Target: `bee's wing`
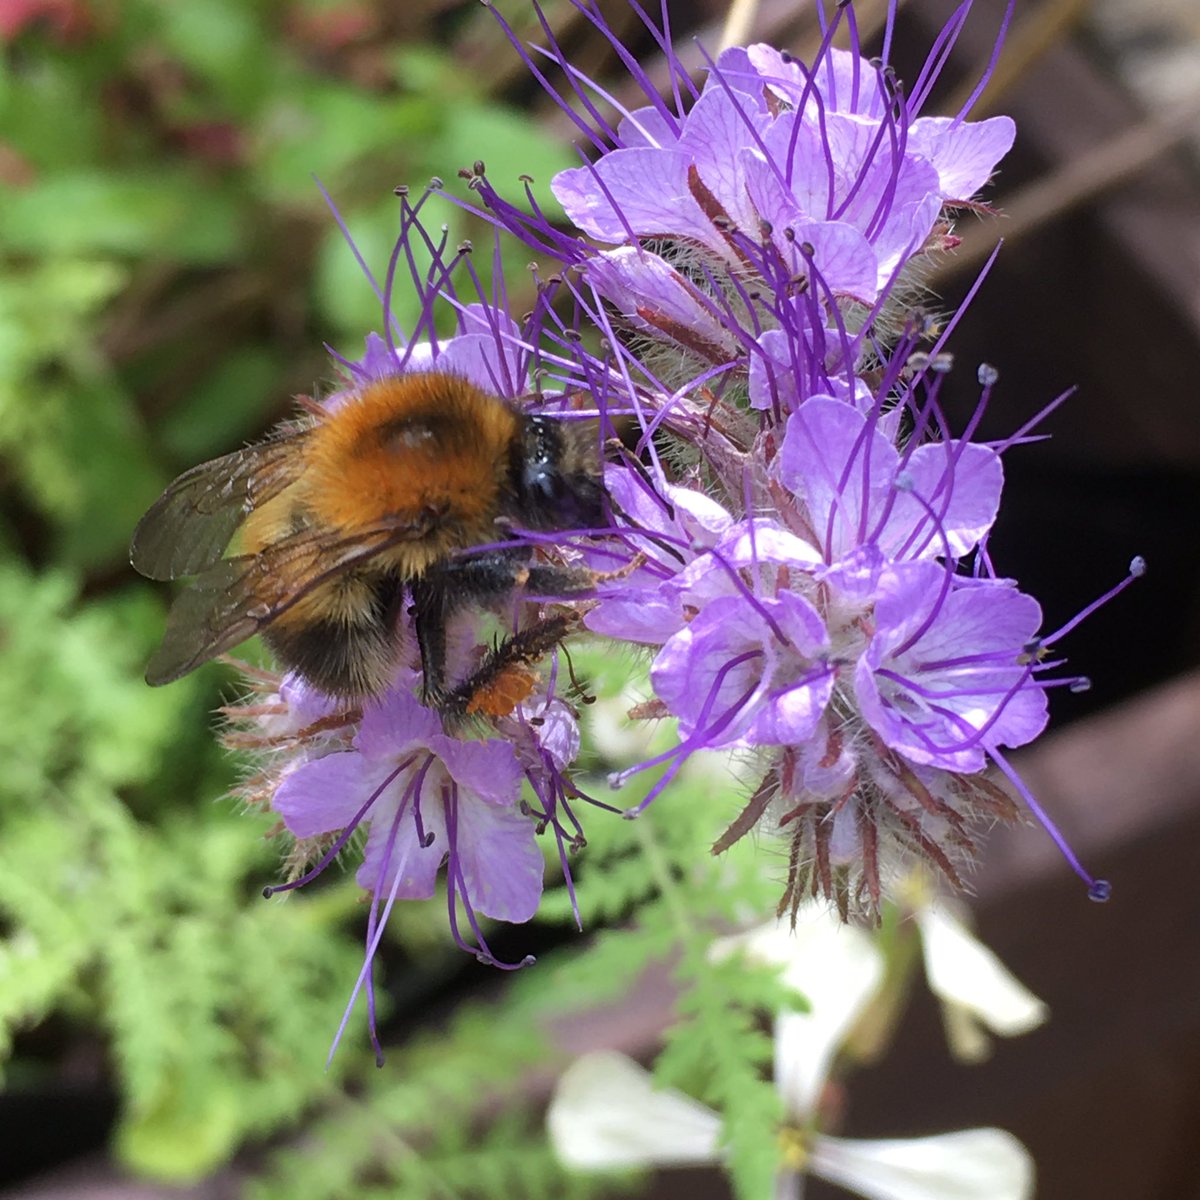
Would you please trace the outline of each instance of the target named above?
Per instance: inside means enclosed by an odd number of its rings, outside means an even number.
[[[395,545],[420,538],[429,531],[427,519],[414,522],[395,522],[347,536],[308,530],[269,545],[257,553],[223,559],[208,567],[176,599],[169,613],[163,642],[146,669],[146,681],[155,686],[170,683],[262,630],[317,587]]]
[[[177,478],[139,521],[131,541],[130,560],[135,569],[151,579],[168,580],[199,573],[219,562],[233,535],[248,513],[289,486],[296,476],[305,429],[295,429],[195,467]]]

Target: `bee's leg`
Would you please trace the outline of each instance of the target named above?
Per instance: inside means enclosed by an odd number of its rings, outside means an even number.
[[[490,551],[446,562],[434,569],[447,599],[448,613],[473,605],[486,605],[511,593],[524,579],[528,571],[527,563],[531,552],[523,548],[509,548],[502,550]]]
[[[645,560],[639,555],[616,571],[600,572],[585,567],[530,563],[531,552],[520,547],[480,554],[440,564],[412,585],[412,607],[424,676],[423,702],[452,717],[478,711],[488,715],[505,715],[489,711],[492,701],[480,701],[479,696],[510,673],[513,679],[555,647],[578,621],[576,613],[554,614],[509,637],[487,657],[479,669],[450,692],[446,685],[446,621],[459,609],[473,604],[488,605],[512,593],[518,586],[531,599],[586,595],[600,583],[626,576]]]
[[[589,569],[530,563],[531,551],[511,548],[442,563],[413,587],[414,611],[426,680],[424,701],[452,721],[469,715],[504,716],[526,697],[534,679],[529,669],[560,643],[578,622],[577,613],[561,612],[546,617],[503,640],[471,675],[448,691],[445,681],[445,622],[457,609],[474,604],[488,606],[522,588],[529,596],[550,597],[584,594],[595,586],[599,576]]]
[[[457,610],[475,604],[485,605],[512,592],[524,575],[528,552],[522,549],[506,549],[442,563],[433,568],[411,586],[413,616],[423,672],[423,702],[431,707],[442,707],[446,694],[446,622]]]
[[[559,609],[507,637],[486,656],[478,669],[454,688],[439,706],[444,716],[452,720],[474,715],[496,718],[508,715],[531,694],[538,681],[532,668],[559,645],[580,625],[583,616],[573,609]],[[599,572],[587,568],[541,564],[520,567],[510,578],[510,586],[521,585],[527,598],[552,598],[587,595],[603,582],[628,575],[645,560],[638,555],[632,562],[615,571]]]
[[[446,692],[446,632],[447,604],[446,591],[439,573],[431,573],[411,585],[412,604],[411,608],[422,666],[424,703],[436,707]]]
[[[562,611],[545,617],[506,638],[487,655],[479,668],[449,692],[438,706],[444,717],[454,720],[473,715],[495,717],[506,716],[533,691],[535,677],[529,669],[557,647],[579,624],[580,615],[572,611]]]
[[[577,596],[591,591],[605,576],[600,573],[585,567],[541,564],[529,567],[519,580],[523,584],[524,590],[531,597]]]
[[[618,573],[599,573],[588,568],[529,563],[531,555],[526,549],[510,549],[488,552],[442,564],[424,578],[423,586],[441,588],[443,617],[447,618],[460,609],[472,605],[489,605],[521,588],[528,597],[552,599],[561,596],[576,596],[591,590],[598,582],[615,577]]]

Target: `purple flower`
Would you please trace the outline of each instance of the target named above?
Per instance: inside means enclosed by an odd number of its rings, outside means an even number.
[[[796,274],[818,269],[830,291],[870,305],[910,258],[925,250],[945,205],[971,199],[1012,144],[1015,126],[1003,116],[976,123],[915,117],[897,97],[885,73],[851,52],[831,49],[810,69],[765,44],[726,51],[711,68],[703,93],[687,113],[669,120],[656,108],[638,109],[619,124],[615,146],[591,165],[563,172],[554,180],[553,192],[575,224],[596,241],[617,245],[655,237],[681,241],[707,252],[706,261],[740,269],[753,265],[765,246]]]
[[[419,703],[409,687],[399,686],[364,711],[348,748],[289,763],[275,780],[272,804],[300,849],[294,857],[301,863],[305,846],[324,851],[315,866],[291,883],[267,890],[267,894],[304,885],[322,872],[360,828],[369,831],[356,881],[372,895],[364,963],[330,1052],[335,1051],[361,988],[366,987],[370,1036],[380,1063],[372,966],[382,934],[396,899],[428,899],[434,895],[438,873],[445,864],[449,922],[455,941],[487,963],[503,967],[526,965],[499,962],[488,947],[479,916],[520,923],[533,917],[541,897],[543,868],[534,822],[519,803],[523,771],[514,748],[506,739],[464,740],[445,734],[436,714]],[[470,934],[459,931],[460,912],[466,917]]]
[[[781,450],[774,464],[775,476],[803,506],[807,531],[829,564],[838,564],[860,547],[871,545],[891,561],[935,557],[960,558],[974,548],[991,527],[999,507],[1003,476],[999,455],[987,446],[953,440],[919,444],[912,439],[902,451],[885,435],[874,412],[863,414],[844,401],[814,396],[788,418]]]
[[[551,189],[571,220],[599,249],[566,239],[538,214],[528,219],[478,175],[471,182],[501,222],[538,249],[579,266],[587,282],[631,330],[688,351],[693,362],[733,365],[740,372],[770,350],[755,341],[764,330],[805,328],[802,359],[820,376],[858,363],[862,332],[871,327],[877,337],[910,304],[922,256],[953,245],[949,215],[983,188],[1013,141],[1016,128],[1007,116],[969,123],[965,111],[952,118],[921,116],[921,107],[941,64],[932,57],[916,96],[905,96],[887,66],[865,59],[852,22],[850,50],[830,46],[844,13],[837,11],[816,59],[807,65],[765,44],[727,50],[709,66],[701,92],[668,47],[675,102],[667,103],[627,53],[621,55],[647,102],[611,125],[589,104],[587,121],[552,91],[595,149],[594,161],[556,175]],[[580,0],[572,0],[620,54],[619,38]],[[581,91],[588,83],[553,43],[549,52]],[[536,72],[537,67],[509,29],[510,39]],[[828,380],[817,378],[813,390],[829,391]]]
[[[563,232],[533,201],[514,206],[493,189],[481,164],[466,174],[494,222],[554,261],[523,321],[509,317],[502,283],[485,292],[466,244],[452,251],[420,227],[421,200],[401,198],[402,234],[378,291],[385,319],[358,362],[339,358],[351,387],[415,369],[447,371],[514,400],[549,378],[558,394],[540,399],[622,436],[606,475],[613,534],[566,552],[610,577],[580,607],[592,634],[653,649],[653,698],[637,715],[676,717],[680,737],[674,747],[611,778],[664,766],[638,811],[657,796],[693,752],[716,747],[753,761],[761,779],[715,851],[757,828],[784,841],[788,870],[781,912],[821,894],[841,910],[877,916],[889,888],[914,862],[930,865],[956,887],[978,847],[977,826],[1018,815],[1016,803],[982,774],[994,764],[1016,781],[1002,754],[1035,738],[1046,724],[1049,663],[1037,603],[995,572],[986,548],[1003,490],[1002,446],[972,442],[978,415],[953,432],[938,402],[948,358],[920,306],[922,264],[954,243],[950,219],[984,187],[1014,138],[1009,119],[926,118],[921,109],[944,60],[940,43],[909,95],[888,66],[866,60],[843,6],[830,14],[821,48],[808,65],[763,45],[725,51],[697,88],[664,39],[673,97],[666,102],[587,0],[570,1],[618,51],[647,101],[610,125],[595,104],[573,118],[590,145],[588,162],[555,178],[552,189],[582,236]],[[526,922],[538,908],[544,866],[537,835],[553,833],[570,889],[569,853],[585,842],[573,769],[581,746],[578,715],[552,661],[517,708],[460,738],[421,704],[412,631],[393,689],[361,714],[284,687],[262,711],[242,710],[273,756],[257,785],[316,866],[286,888],[316,876],[361,828],[367,832],[358,881],[373,897],[363,980],[394,902],[432,897],[444,866],[453,937],[494,964],[478,918]],[[477,615],[462,611],[449,629],[451,677],[466,678],[486,648]],[[388,306],[403,267],[421,302],[413,329],[400,330]],[[581,94],[587,83],[551,38],[550,54]],[[415,236],[434,261],[426,275],[406,249]],[[851,50],[831,48],[843,20],[850,23]],[[981,411],[996,379],[982,370]]]
[[[719,851],[758,824],[788,841],[788,878],[782,908],[794,908],[808,895],[825,895],[843,912],[877,913],[888,888],[915,862],[929,863],[957,888],[978,848],[978,828],[1019,814],[1015,802],[982,775],[1007,749],[1026,744],[1041,732],[1047,720],[1045,647],[1059,635],[1039,640],[1041,613],[1036,602],[993,573],[984,545],[999,508],[1004,476],[998,449],[951,436],[937,400],[943,374],[907,343],[880,370],[875,393],[851,375],[835,395],[813,394],[788,410],[781,426],[764,412],[764,430],[745,457],[741,485],[762,516],[694,528],[678,515],[698,495],[669,484],[671,505],[657,504],[633,472],[626,477],[628,537],[647,557],[624,592],[603,600],[592,620],[608,634],[660,647],[650,672],[657,703],[640,707],[647,715],[679,718],[678,746],[611,777],[618,786],[638,771],[666,766],[637,811],[668,786],[685,759],[699,749],[756,750],[764,773],[745,810],[715,845]],[[983,405],[995,383],[994,371],[981,371]],[[729,496],[736,482],[713,468]]]
[[[1048,720],[1046,697],[1034,678],[1029,649],[1041,625],[1041,608],[1033,599],[1001,583],[959,581],[936,563],[907,563],[889,570],[874,606],[875,631],[855,670],[854,686],[860,712],[885,743],[910,761],[960,772],[978,772],[988,767],[986,751],[997,746],[1018,747],[1036,738]]]
[[[832,692],[832,672],[822,658],[829,639],[821,615],[801,596],[785,590],[775,597],[726,596],[711,600],[693,620],[668,640],[654,661],[650,676],[657,695],[679,719],[684,736],[700,735],[707,747],[780,745],[803,741],[812,734]]]
[[[469,909],[500,920],[523,922],[534,916],[541,893],[543,864],[532,822],[518,809],[521,769],[511,745],[504,741],[464,741],[444,734],[437,716],[404,690],[391,692],[377,705],[365,711],[351,750],[329,755],[299,767],[284,779],[275,795],[274,806],[295,838],[308,839],[365,825],[370,829],[357,882],[377,896],[422,900],[433,896],[439,867],[448,863],[449,890]]]
[[[594,633],[652,645],[663,644],[684,622],[685,616],[680,595],[669,586],[685,565],[716,544],[732,524],[732,519],[721,505],[701,492],[671,484],[662,484],[661,493],[650,490],[642,476],[630,469],[610,468],[606,474],[606,485],[615,509],[621,516],[617,526],[625,530],[624,543],[630,552],[641,556],[644,562],[626,576],[616,594],[604,598],[586,614],[585,623]],[[611,565],[611,561],[595,557],[593,563],[599,570]]]

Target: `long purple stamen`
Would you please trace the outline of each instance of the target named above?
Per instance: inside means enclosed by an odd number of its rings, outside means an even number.
[[[1146,560],[1139,555],[1131,561],[1127,575],[1117,584],[1087,606],[1057,630],[1041,639],[1042,645],[1049,646],[1065,636],[1100,608],[1105,605],[1146,573],[1147,567]]]
[[[988,754],[1018,792],[1038,821],[1052,838],[1062,855],[1074,871],[1088,886],[1089,899],[1099,902],[1106,902],[1111,897],[1111,884],[1107,880],[1095,878],[1086,870],[1057,826],[1041,806],[1015,770],[995,748],[989,748]]]

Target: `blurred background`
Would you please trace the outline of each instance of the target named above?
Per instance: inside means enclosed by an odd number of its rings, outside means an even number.
[[[578,161],[568,131],[481,4],[436,0],[0,0],[0,1053],[0,1199],[408,1195],[382,1166],[425,1098],[380,1083],[354,1036],[328,1074],[323,1059],[359,961],[364,913],[348,881],[278,905],[258,898],[278,869],[267,816],[242,814],[227,796],[243,769],[215,746],[213,709],[232,695],[232,672],[214,665],[161,692],[145,688],[140,672],[161,631],[167,597],[125,565],[134,521],[178,471],[257,437],[333,377],[324,346],[356,356],[379,308],[314,180],[320,178],[369,264],[384,264],[397,228],[396,184],[419,190],[436,174],[465,198],[455,171],[479,158],[510,193],[527,174],[544,202],[551,174]],[[1200,820],[1200,557],[1200,11],[1192,0],[1023,0],[986,108],[1015,116],[1020,136],[992,194],[1003,218],[962,221],[963,247],[933,283],[952,308],[1000,236],[1008,242],[953,339],[961,413],[975,404],[975,365],[991,361],[1001,376],[984,436],[1005,436],[1070,386],[1079,390],[1044,426],[1053,439],[1010,453],[1005,508],[990,545],[997,567],[1041,599],[1052,630],[1119,580],[1134,553],[1149,559],[1149,576],[1069,637],[1071,666],[1095,680],[1089,694],[1053,693],[1055,730],[1020,766],[1094,872],[1113,880],[1112,903],[1095,907],[1038,830],[998,831],[975,885],[982,936],[1052,1008],[1051,1024],[971,1069],[950,1062],[931,1002],[916,996],[892,1055],[852,1079],[844,1130],[870,1136],[916,1134],[976,1123],[1009,1127],[1035,1152],[1045,1198],[1200,1198],[1200,902],[1194,882]],[[409,916],[386,953],[390,1044],[441,1028],[467,997],[499,987],[494,976],[446,946],[441,913]],[[671,1000],[653,987],[571,1026],[572,1043],[650,1052]],[[1003,5],[979,0],[934,100],[952,112],[988,57]],[[797,0],[748,4],[749,34],[802,53],[814,41],[812,11]],[[950,11],[950,0],[904,3],[892,60],[911,79]],[[544,14],[585,73],[617,81],[619,64],[565,1],[546,0]],[[671,4],[678,43],[716,45],[728,11],[719,0]],[[318,1145],[355,1159],[354,1186],[313,1166],[302,1180],[279,1165],[293,1147]],[[647,61],[655,51],[626,0],[600,0],[609,21]],[[656,1195],[727,1195],[719,1178],[690,1172],[657,1179]],[[549,1080],[528,1079],[528,1121],[510,1143],[524,1151]],[[453,243],[486,231],[451,204],[440,205]],[[523,38],[539,36],[529,3],[497,4]],[[522,312],[528,253],[507,262],[513,311]],[[882,4],[856,4],[863,29],[877,24]],[[535,1194],[516,1171],[508,1195]],[[474,1195],[470,1178],[439,1194]]]

